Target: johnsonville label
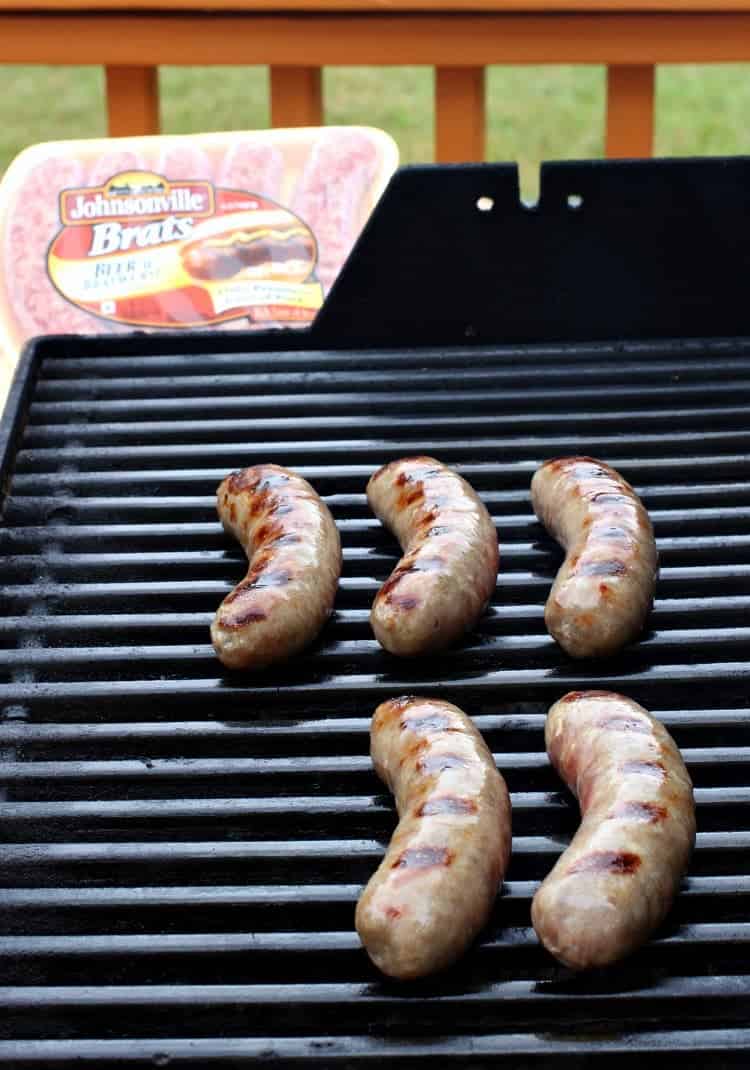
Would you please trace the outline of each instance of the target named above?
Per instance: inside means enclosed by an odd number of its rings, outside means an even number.
[[[316,240],[309,227],[289,210],[261,196],[244,191],[214,187],[210,182],[196,180],[174,181],[157,174],[139,171],[116,174],[102,187],[64,190],[60,195],[59,208],[61,228],[48,249],[47,271],[56,289],[72,304],[103,319],[144,327],[195,327],[244,318],[254,322],[311,322],[323,301],[323,290],[315,275],[318,251]]]

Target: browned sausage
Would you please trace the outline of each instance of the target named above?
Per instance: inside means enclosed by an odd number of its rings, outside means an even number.
[[[221,603],[210,629],[217,656],[229,668],[258,669],[285,658],[305,647],[318,634],[332,609],[341,570],[341,550],[338,532],[328,509],[308,482],[293,472],[273,464],[260,464],[229,475],[217,489],[217,510],[225,529],[240,541],[250,561],[247,575]]]
[[[649,515],[631,486],[610,466],[588,457],[569,457],[548,461],[537,470],[531,484],[532,503],[538,518],[566,550],[566,558],[557,575],[545,606],[545,623],[551,635],[572,657],[591,657],[611,655],[639,634],[652,604],[657,571],[657,553]]]
[[[384,859],[361,896],[356,911],[356,928],[370,957],[382,972],[397,979],[413,979],[438,971],[458,959],[486,923],[507,868],[511,842],[511,812],[507,788],[482,737],[468,716],[449,702],[406,696],[382,703],[374,713],[371,731],[371,754],[376,771],[394,793],[400,820]]]
[[[536,894],[532,904],[532,920],[538,936],[547,949],[564,964],[576,970],[604,966],[623,958],[645,942],[669,911],[695,842],[695,813],[691,780],[677,747],[664,726],[637,703],[616,693],[600,691],[573,691],[550,707],[544,736],[551,762],[579,801],[582,821],[578,832]]]
[[[367,486],[368,503],[381,521],[396,535],[405,554],[377,594],[371,610],[371,626],[380,644],[394,654],[409,656],[448,646],[477,621],[495,588],[499,555],[497,537],[492,518],[474,490],[461,476],[432,457],[418,456],[391,462],[375,472]]]

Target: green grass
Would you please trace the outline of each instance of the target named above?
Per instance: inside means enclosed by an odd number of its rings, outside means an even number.
[[[488,80],[488,159],[520,161],[525,192],[533,194],[537,164],[544,159],[599,157],[603,150],[605,75],[600,67],[518,67],[490,69]],[[659,155],[750,153],[750,65],[663,67],[658,73],[656,150]],[[106,130],[102,72],[96,68],[1,67],[0,78],[0,172],[25,145],[48,139],[103,136]],[[342,68],[325,71],[326,120],[337,123],[364,122],[384,128],[397,139],[404,163],[433,159],[433,73],[427,68]],[[269,121],[268,82],[265,68],[164,68],[161,72],[162,127],[168,133],[266,127]]]

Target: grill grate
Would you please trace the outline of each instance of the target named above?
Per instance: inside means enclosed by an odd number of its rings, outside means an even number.
[[[594,1057],[630,1067],[652,1050],[669,1065],[745,1066],[750,1035],[750,732],[748,726],[750,567],[750,343],[328,352],[211,352],[208,338],[203,352],[168,354],[140,339],[132,355],[84,341],[39,345],[38,377],[30,387],[0,534],[0,771],[2,782],[0,1066],[228,1066],[274,1058],[286,1065],[364,1067],[386,1058],[395,1066],[418,1066],[432,1057],[460,1066],[581,1066]],[[538,946],[529,922],[530,898],[576,825],[577,813],[543,754],[543,712],[567,688],[592,685],[619,688],[661,716],[681,746],[696,786],[699,836],[691,871],[675,909],[656,939],[625,963],[600,975],[572,978]],[[367,758],[369,717],[378,700],[407,690],[445,696],[473,714],[513,792],[514,848],[507,886],[481,943],[447,976],[407,988],[381,982],[353,932],[353,907],[394,826],[393,809]],[[214,609],[243,571],[241,550],[221,533],[212,502],[216,485],[229,469],[268,458],[290,466],[312,481],[331,507],[343,537],[344,571],[334,617],[315,648],[282,669],[251,677],[225,674],[211,652],[207,629]],[[367,478],[384,461],[419,450],[456,465],[482,495],[497,523],[502,566],[491,610],[461,646],[437,659],[401,662],[380,651],[367,625],[369,602],[397,558],[396,545],[369,512],[363,491]],[[552,455],[583,451],[604,457],[637,486],[654,519],[662,565],[651,629],[640,644],[610,661],[591,666],[567,662],[543,629],[543,603],[561,555],[533,518],[527,489],[536,464]]]

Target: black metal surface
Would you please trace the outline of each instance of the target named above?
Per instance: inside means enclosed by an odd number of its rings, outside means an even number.
[[[539,202],[532,207],[521,203],[516,165],[426,166],[403,168],[396,173],[314,324],[315,333],[324,344],[385,345],[461,344],[468,338],[484,343],[585,341],[611,339],[736,336],[750,334],[750,321],[745,282],[750,269],[750,157],[717,159],[556,162],[541,165]]]
[[[0,533],[0,714],[2,851],[0,855],[0,1066],[239,1066],[262,1062],[339,1067],[447,1065],[485,1067],[636,1065],[652,1051],[667,1065],[746,1066],[750,1036],[750,731],[748,727],[750,567],[750,342],[384,352],[212,352],[193,338],[182,356],[154,338],[123,342],[72,340],[39,342],[17,387],[19,446]],[[567,688],[590,685],[620,688],[662,717],[682,747],[697,789],[699,836],[694,861],[677,906],[655,939],[632,959],[599,975],[573,978],[538,946],[529,922],[530,897],[576,825],[576,813],[543,754],[543,712]],[[479,946],[443,978],[406,988],[382,982],[352,930],[354,905],[395,824],[392,803],[370,768],[368,721],[378,700],[406,691],[444,695],[475,716],[513,793],[514,849],[507,885]],[[241,552],[221,531],[212,504],[216,484],[231,468],[267,459],[289,465],[312,480],[331,506],[343,538],[345,566],[334,617],[316,647],[284,668],[255,677],[224,673],[211,652],[207,629],[213,610],[243,571]],[[416,451],[429,451],[460,469],[479,490],[494,516],[501,543],[501,569],[492,606],[473,635],[439,660],[399,661],[378,650],[367,623],[369,603],[397,557],[396,545],[370,514],[363,494],[367,477],[383,461]],[[655,521],[662,564],[654,615],[642,643],[595,667],[567,661],[544,631],[542,608],[560,554],[532,516],[527,488],[535,466],[551,455],[582,451],[603,457],[637,485]]]

